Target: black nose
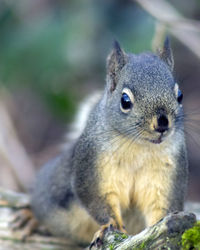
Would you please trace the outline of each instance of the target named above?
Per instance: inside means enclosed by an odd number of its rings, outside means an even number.
[[[163,114],[159,116],[157,120],[157,126],[155,130],[160,133],[163,133],[168,130],[168,127],[169,123],[168,119],[166,115]]]

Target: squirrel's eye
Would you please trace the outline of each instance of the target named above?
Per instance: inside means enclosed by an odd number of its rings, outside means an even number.
[[[126,111],[125,112],[129,111],[132,107],[132,105],[133,105],[129,96],[127,95],[129,94],[123,93],[121,99],[121,105],[122,111]]]
[[[178,89],[177,100],[180,105],[182,103],[183,95],[181,91],[179,90]]]
[[[182,103],[183,95],[180,89],[179,88],[178,84],[176,82],[174,88],[174,89],[177,99],[177,101],[180,105]]]

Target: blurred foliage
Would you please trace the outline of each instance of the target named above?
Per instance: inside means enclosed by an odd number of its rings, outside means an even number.
[[[7,1],[0,1],[0,81],[11,89],[20,88],[29,86],[41,96],[50,109],[57,115],[65,119],[69,119],[74,112],[76,104],[81,97],[89,92],[90,86],[87,82],[94,82],[94,85],[103,85],[105,77],[105,60],[114,39],[119,40],[124,48],[129,51],[138,52],[151,49],[151,42],[154,31],[154,20],[140,8],[131,1],[117,0],[111,0],[59,1],[33,1],[29,0]]]

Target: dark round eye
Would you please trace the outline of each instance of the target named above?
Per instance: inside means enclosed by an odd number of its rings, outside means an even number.
[[[126,111],[131,109],[133,104],[132,103],[130,97],[127,95],[129,94],[123,93],[121,99],[121,105],[122,109],[126,110]]]
[[[183,95],[181,91],[179,90],[178,89],[178,93],[177,100],[180,105],[182,103]]]

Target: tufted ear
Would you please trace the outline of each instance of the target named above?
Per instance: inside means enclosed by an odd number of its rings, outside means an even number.
[[[114,41],[113,48],[107,59],[107,84],[110,86],[108,86],[111,92],[115,90],[117,83],[117,78],[119,73],[126,63],[127,56],[125,53],[121,48],[118,42],[116,41]]]
[[[162,60],[168,65],[169,69],[173,72],[174,66],[174,62],[172,50],[170,45],[170,41],[168,37],[166,37],[164,43],[163,49],[159,51],[159,55]]]

